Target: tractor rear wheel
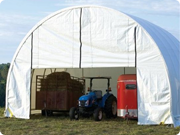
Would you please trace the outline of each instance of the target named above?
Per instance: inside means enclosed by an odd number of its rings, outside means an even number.
[[[79,119],[79,115],[78,110],[76,107],[72,107],[70,110],[69,114],[70,118],[70,120],[74,120],[72,119],[78,120]]]
[[[111,118],[111,117],[115,118],[117,115],[117,101],[116,97],[112,95],[111,97],[110,95],[106,101],[105,106],[105,113],[107,118]]]
[[[102,109],[98,107],[99,108],[96,108],[93,114],[95,121],[101,121],[103,116],[103,114]]]

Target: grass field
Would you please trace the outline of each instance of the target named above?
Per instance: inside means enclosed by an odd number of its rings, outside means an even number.
[[[131,120],[127,125],[127,122],[122,119],[118,118],[112,119],[105,119],[105,117],[102,121],[98,122],[94,121],[93,118],[81,118],[80,116],[80,120],[76,121],[70,121],[69,117],[64,115],[59,115],[48,117],[43,116],[39,115],[32,115],[30,120],[19,119],[13,118],[4,118],[3,116],[4,108],[0,108],[0,132],[5,135],[175,135],[179,133],[180,129],[179,127],[177,128],[171,127],[167,127],[167,125],[145,126],[143,126],[137,125],[137,121]]]

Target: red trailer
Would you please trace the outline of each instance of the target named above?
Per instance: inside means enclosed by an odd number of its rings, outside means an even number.
[[[126,74],[128,75],[123,75],[119,76],[117,83],[117,116],[120,117],[124,118],[137,119],[137,88],[136,75],[134,74]]]

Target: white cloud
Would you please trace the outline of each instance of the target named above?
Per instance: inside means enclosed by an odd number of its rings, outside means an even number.
[[[14,42],[11,44],[16,44],[18,45],[19,43],[30,29],[38,22],[41,18],[31,16],[27,16],[20,14],[16,14],[0,13],[0,40],[1,44],[4,43],[10,42],[9,39],[10,39]]]
[[[0,27],[3,27],[7,25],[3,23],[0,23]]]
[[[27,34],[26,32],[19,32],[16,34],[22,35],[23,35],[23,36]]]
[[[59,4],[58,2],[55,6],[70,6],[85,5],[106,5],[108,2],[109,4],[112,3],[111,0],[63,0],[63,3],[61,0]]]
[[[131,0],[123,0],[119,1],[115,1],[117,2],[115,4],[117,9],[118,8],[125,10],[124,12],[129,11],[136,13],[151,14],[158,15],[156,14],[167,15],[165,16],[170,15],[174,15],[178,16],[179,12],[179,6],[176,1],[172,0],[163,0],[159,1],[155,0],[135,0],[137,1]]]
[[[176,0],[179,2],[180,4],[180,0]]]
[[[45,16],[52,14],[54,12],[45,11],[43,12],[39,12],[42,14],[47,15]]]
[[[62,2],[57,3],[56,6],[68,6],[85,5],[97,5],[106,6],[112,8],[116,8],[114,9],[120,10],[124,12],[128,12],[129,14],[129,11],[134,13],[135,12],[143,12],[146,14],[156,14],[173,15],[178,15],[179,13],[179,6],[176,1],[172,0],[163,0],[159,1],[155,0],[118,0],[63,0],[63,3],[62,0],[60,1]],[[180,0],[176,0],[179,1],[180,1]]]
[[[4,0],[0,0],[0,4],[2,1]]]
[[[170,0],[165,0],[163,1],[162,1],[158,2],[160,1],[155,1],[153,2],[151,8],[152,6],[153,10],[158,11],[164,11],[168,12],[166,11],[175,12],[179,12],[179,5],[176,5],[178,4],[174,1]]]
[[[0,32],[0,37],[8,37],[8,38],[12,36],[13,34],[13,32],[3,31]]]
[[[40,19],[37,17],[27,16],[16,14],[6,14],[0,13],[0,24],[2,24],[2,22],[9,23],[23,24],[29,22],[36,21]]]

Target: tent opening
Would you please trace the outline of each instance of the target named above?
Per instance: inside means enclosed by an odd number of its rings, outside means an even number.
[[[120,75],[125,74],[136,74],[136,68],[134,67],[115,67],[111,68],[80,68],[82,69],[76,68],[69,68],[63,69],[65,68],[59,68],[37,69],[33,69],[32,72],[31,91],[31,114],[41,113],[41,111],[38,106],[39,98],[42,98],[41,103],[43,99],[43,98],[47,98],[45,99],[52,97],[52,95],[49,95],[50,97],[47,96],[47,92],[44,96],[44,97],[40,97],[37,95],[40,90],[40,87],[43,87],[41,86],[37,86],[39,80],[38,79],[39,76],[42,77],[41,79],[53,73],[58,72],[66,72],[70,74],[71,78],[93,77],[111,77],[110,81],[111,93],[113,93],[117,98],[117,80]],[[93,85],[96,89],[101,90],[102,90],[102,94],[105,94],[107,86],[107,81],[105,80],[97,80],[93,82]],[[84,94],[88,92],[88,90],[87,92],[89,85],[90,85],[89,80],[85,80],[84,89],[85,90],[81,93]],[[51,99],[51,101],[52,105],[59,101],[61,99],[55,99],[53,100],[57,100],[53,102]],[[63,99],[61,100],[65,100],[69,103],[71,99]],[[58,94],[67,94],[62,92]],[[66,89],[66,88],[62,90],[65,91]],[[76,97],[77,99],[80,97]],[[67,98],[69,97],[70,98],[68,95]],[[66,104],[66,102],[63,103]],[[52,79],[51,82],[53,81]],[[68,85],[70,84],[65,84]],[[42,104],[41,107],[43,106]]]

